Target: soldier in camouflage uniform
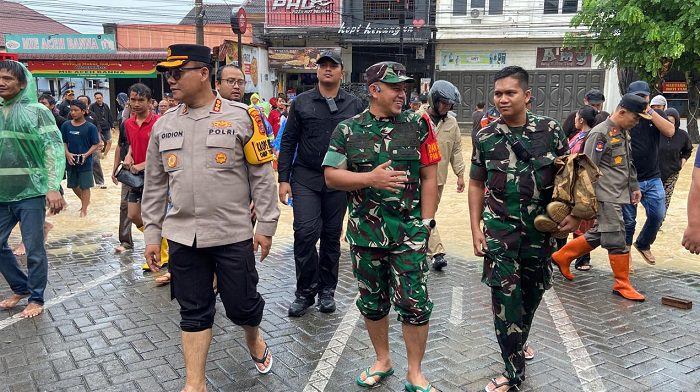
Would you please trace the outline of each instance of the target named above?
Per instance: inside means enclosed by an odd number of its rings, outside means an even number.
[[[501,114],[500,118],[479,131],[475,139],[468,191],[470,218],[475,254],[484,257],[482,281],[491,288],[495,328],[506,370],[501,377],[492,380],[486,387],[485,391],[507,391],[524,381],[525,360],[534,357],[534,351],[525,344],[527,340],[534,314],[546,289],[551,286],[552,270],[548,259],[555,247],[555,241],[549,234],[538,232],[534,226],[534,217],[543,213],[551,199],[555,172],[554,159],[567,153],[567,140],[558,123],[552,119],[526,111],[526,103],[531,95],[528,85],[528,73],[520,67],[507,67],[495,74],[494,102]],[[578,225],[578,219],[568,215],[560,225],[560,230],[573,231]]]
[[[403,323],[403,333],[408,353],[407,391],[432,391],[431,387],[420,370],[427,339],[428,324],[433,305],[428,295],[426,283],[428,267],[426,256],[428,233],[435,223],[433,218],[437,205],[437,164],[441,159],[436,139],[429,122],[412,112],[400,112],[406,98],[404,83],[409,80],[402,65],[394,62],[382,62],[367,68],[367,77],[371,101],[369,109],[354,117],[339,124],[332,135],[328,151],[323,162],[328,187],[347,191],[349,215],[347,238],[350,243],[354,274],[358,281],[360,296],[356,304],[364,317],[378,360],[358,376],[357,383],[365,388],[375,386],[393,373],[389,352],[388,331],[388,315],[392,302],[398,313],[398,320]]]

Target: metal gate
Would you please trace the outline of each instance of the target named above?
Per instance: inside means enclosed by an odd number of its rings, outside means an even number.
[[[533,109],[535,113],[546,115],[562,122],[569,113],[582,106],[585,93],[592,88],[603,90],[604,82],[604,70],[552,70],[529,71],[531,89],[536,100]],[[475,109],[477,102],[485,102],[488,106],[492,106],[493,93],[494,87],[493,77],[496,71],[438,71],[435,78],[449,81],[459,88],[462,95],[462,105],[456,111],[458,122],[471,122],[471,114]]]

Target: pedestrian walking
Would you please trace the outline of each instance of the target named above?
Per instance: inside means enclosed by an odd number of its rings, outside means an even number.
[[[101,161],[102,157],[101,152],[104,147],[103,131],[99,123],[90,111],[91,101],[89,97],[85,95],[81,95],[76,98],[85,104],[86,107],[85,120],[94,125],[98,129],[99,144],[98,148],[93,152],[92,167],[93,176],[95,185],[102,189],[107,189],[104,180],[104,176],[101,165]]]
[[[642,117],[631,132],[633,159],[637,172],[637,178],[642,196],[641,203],[646,212],[646,221],[633,244],[633,238],[636,228],[637,204],[626,204],[623,208],[626,232],[626,243],[630,246],[634,246],[648,264],[654,265],[657,261],[650,248],[654,242],[666,212],[665,203],[665,193],[660,176],[659,163],[659,148],[662,136],[669,138],[675,134],[675,127],[668,120],[664,112],[660,110],[648,108],[647,113],[651,118]],[[644,81],[635,81],[630,84],[627,92],[640,96],[648,103],[650,94],[649,85]]]
[[[57,106],[59,111],[59,115],[64,118],[69,118],[70,110],[70,103],[75,99],[75,95],[74,90],[70,89],[66,89],[63,94],[62,100]]]
[[[577,111],[574,120],[574,126],[577,132],[569,138],[568,146],[571,154],[578,153],[583,153],[584,143],[591,129],[596,125],[595,123],[598,112],[595,107],[589,106],[584,106]],[[586,253],[575,260],[575,269],[582,271],[588,271],[591,269],[590,260],[590,254]],[[595,219],[582,220],[579,226],[573,234],[574,239],[583,235],[594,225]],[[559,249],[565,245],[566,239],[560,244],[557,239],[557,248]]]
[[[133,248],[133,241],[131,227],[133,222],[128,218],[128,203],[127,199],[130,189],[128,185],[121,183],[121,189],[119,215],[119,229],[118,238],[120,243],[115,249],[115,253],[122,253]],[[115,151],[113,164],[112,181],[117,186],[119,183],[116,177],[116,171],[124,160],[129,150],[129,145],[123,121],[119,126],[119,134]]]
[[[482,282],[490,287],[496,334],[506,371],[500,376],[492,379],[485,387],[485,391],[507,391],[521,384],[525,377],[525,359],[532,359],[536,351],[527,343],[534,316],[545,290],[551,287],[551,265],[548,260],[555,246],[555,240],[547,233],[540,233],[534,226],[535,217],[545,212],[545,207],[551,200],[556,169],[554,163],[555,158],[566,154],[568,150],[566,137],[555,119],[528,112],[525,106],[531,95],[527,71],[518,66],[509,66],[498,71],[494,77],[494,103],[501,116],[477,133],[473,151],[468,194],[471,231],[475,256],[484,257]],[[569,214],[560,224],[559,231],[572,232],[578,225],[578,219]]]
[[[259,330],[265,302],[257,291],[258,276],[255,266],[254,251],[260,249],[262,262],[269,253],[279,214],[275,198],[274,177],[270,163],[263,163],[270,151],[260,151],[262,126],[258,116],[254,125],[245,105],[224,99],[211,91],[212,68],[210,48],[201,45],[178,44],[168,47],[169,58],[157,65],[158,72],[163,72],[174,95],[181,103],[175,110],[170,110],[154,124],[147,153],[145,184],[142,200],[142,209],[145,225],[146,259],[154,270],[158,269],[162,237],[168,237],[170,253],[171,291],[180,306],[182,341],[186,372],[185,392],[206,390],[205,366],[212,335],[216,298],[212,285],[215,272],[218,277],[218,291],[229,319],[244,329],[246,343],[258,373],[268,373],[272,366],[272,355]],[[249,206],[251,195],[255,202],[257,222],[254,235]],[[165,214],[168,191],[171,195],[172,209]]]
[[[99,132],[96,126],[86,120],[87,106],[83,101],[75,100],[71,102],[70,113],[72,120],[64,123],[61,128],[62,135],[65,146],[67,181],[67,186],[72,189],[81,202],[80,217],[87,217],[87,209],[90,203],[91,195],[91,189],[94,185],[93,178],[93,165],[94,153],[100,146]]]
[[[0,65],[0,128],[6,133],[0,140],[0,228],[0,271],[14,293],[0,302],[0,310],[12,309],[24,298],[28,298],[28,304],[18,316],[24,318],[35,317],[42,313],[44,304],[44,293],[47,283],[48,261],[44,244],[45,207],[51,213],[56,214],[63,210],[67,204],[60,192],[61,182],[65,168],[64,148],[60,132],[50,111],[37,101],[35,79],[23,64],[13,60],[1,60]],[[27,255],[27,275],[20,269],[15,256],[8,245],[8,238],[18,222]]]
[[[340,239],[345,211],[346,193],[327,186],[324,180],[322,161],[329,144],[331,134],[338,123],[356,115],[364,109],[362,101],[340,88],[344,71],[342,59],[335,51],[323,51],[317,61],[318,86],[297,96],[291,106],[281,141],[278,164],[279,200],[285,205],[293,196],[294,232],[294,254],[296,273],[296,286],[295,299],[288,309],[289,317],[301,317],[315,302],[315,298],[318,294],[320,311],[326,313],[334,312],[336,308],[334,297],[337,284],[340,252]],[[320,239],[319,250],[315,247]]]
[[[465,166],[462,155],[461,132],[456,119],[448,114],[453,107],[461,103],[461,96],[457,87],[448,81],[437,80],[429,90],[428,97],[429,106],[426,113],[434,128],[436,135],[442,159],[438,164],[437,174],[438,178],[438,207],[447,179],[448,167],[451,166],[454,173],[457,177],[456,193],[463,193],[465,188],[464,174]],[[438,229],[439,221],[431,231],[428,244],[428,256],[432,258],[432,266],[436,271],[440,271],[449,264],[445,258],[445,250]]]
[[[334,131],[323,162],[326,182],[330,187],[347,192],[349,219],[347,227],[347,239],[350,244],[353,272],[357,280],[360,296],[356,304],[362,314],[377,357],[374,363],[361,372],[356,381],[361,387],[375,387],[394,372],[389,350],[388,317],[391,304],[397,310],[407,351],[408,369],[405,385],[407,391],[435,391],[421,371],[421,364],[425,352],[430,318],[433,306],[427,291],[427,241],[431,228],[435,227],[434,215],[437,207],[437,164],[440,160],[439,148],[431,125],[415,113],[401,110],[406,99],[405,84],[411,80],[402,64],[391,62],[380,62],[369,67],[366,72],[370,101],[369,109],[354,117],[339,124]]]
[[[593,128],[586,139],[583,151],[598,167],[602,174],[595,184],[595,191],[598,204],[596,224],[582,236],[578,237],[553,254],[551,259],[558,267],[563,276],[569,280],[574,280],[569,268],[574,259],[600,246],[607,250],[614,278],[613,293],[633,301],[644,301],[645,297],[632,287],[629,279],[630,265],[630,248],[625,241],[624,222],[621,210],[629,203],[636,205],[642,197],[636,171],[630,139],[636,137],[629,133],[641,118],[650,119],[651,117],[647,112],[647,101],[634,94],[626,94],[621,100],[615,112],[604,122]]]
[[[700,254],[700,153],[696,153],[691,184],[688,194],[687,209],[687,220],[688,222],[682,240],[682,245],[689,251],[694,254]]]
[[[132,173],[145,178],[146,160],[146,155],[153,127],[160,117],[151,110],[150,102],[152,93],[149,87],[141,83],[137,83],[129,87],[129,105],[131,109],[132,116],[124,122],[124,126],[129,148],[122,165]],[[135,224],[138,230],[144,231],[144,222],[142,218],[142,204],[143,188],[130,188],[126,196],[128,213],[128,219]],[[161,243],[160,268],[168,263],[168,241],[163,237]],[[150,265],[146,262],[142,266],[143,271],[150,271]]]
[[[667,137],[663,137],[660,142],[659,151],[659,163],[660,177],[664,187],[665,195],[665,206],[667,212],[680,171],[692,154],[693,148],[690,138],[686,130],[680,128],[680,114],[675,108],[669,108],[665,112],[675,129],[675,133],[671,138]]]
[[[95,92],[94,94],[95,102],[89,106],[89,110],[96,121],[101,131],[101,137],[104,144],[102,151],[100,151],[102,160],[104,159],[110,151],[112,143],[112,131],[114,128],[114,119],[109,106],[104,101],[104,95],[100,92]]]

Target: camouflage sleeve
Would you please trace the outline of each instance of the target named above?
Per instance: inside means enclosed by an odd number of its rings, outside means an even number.
[[[484,159],[483,154],[481,148],[481,144],[479,136],[480,130],[476,136],[472,137],[473,147],[469,177],[474,180],[481,181],[485,181],[487,177],[487,173]]]
[[[328,166],[340,169],[347,169],[347,162],[346,147],[347,135],[351,132],[349,127],[344,120],[336,127],[331,137],[328,149],[323,161],[322,166]]]
[[[419,119],[420,127],[420,160],[421,168],[439,163],[442,159],[438,144],[437,139],[430,120],[426,114]]]
[[[554,137],[554,152],[556,156],[561,156],[569,154],[568,139],[564,131],[561,126],[556,120],[552,120],[554,123],[553,127]]]

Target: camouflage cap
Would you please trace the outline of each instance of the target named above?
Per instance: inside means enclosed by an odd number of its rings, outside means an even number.
[[[367,84],[370,85],[376,82],[381,82],[393,84],[414,80],[406,75],[406,69],[401,63],[386,61],[384,62],[377,63],[366,69]]]

